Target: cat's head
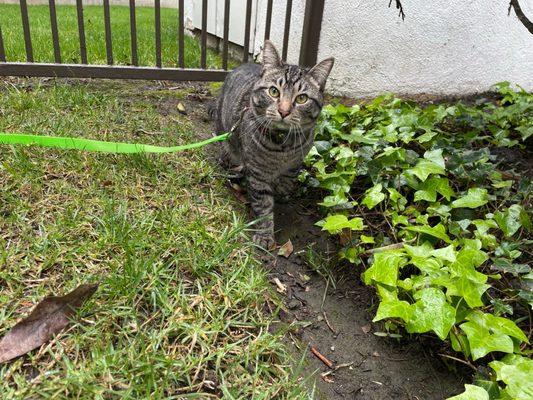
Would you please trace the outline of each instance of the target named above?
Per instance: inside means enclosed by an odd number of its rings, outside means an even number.
[[[263,52],[262,73],[261,77],[254,87],[252,98],[252,106],[256,115],[264,118],[276,129],[286,130],[297,127],[305,129],[313,125],[320,114],[323,103],[323,94],[326,82],[335,60],[331,58],[323,60],[310,69],[284,63],[274,45],[269,41],[265,41]]]

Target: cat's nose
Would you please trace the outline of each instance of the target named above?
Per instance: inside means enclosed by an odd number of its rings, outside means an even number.
[[[278,111],[283,120],[285,118],[291,113],[291,111],[290,107],[285,107],[281,105],[278,107]]]

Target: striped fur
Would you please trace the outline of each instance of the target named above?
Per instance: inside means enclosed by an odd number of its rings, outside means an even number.
[[[269,250],[274,244],[274,225],[273,218],[274,196],[289,196],[294,189],[295,180],[304,158],[312,146],[314,128],[323,104],[323,92],[328,75],[333,65],[333,59],[326,59],[311,69],[306,69],[283,63],[275,47],[269,41],[265,42],[262,65],[254,64],[243,65],[231,72],[225,80],[221,94],[217,101],[215,116],[217,133],[229,132],[237,123],[236,130],[226,143],[224,162],[227,167],[242,167],[247,183],[248,194],[253,212],[258,220],[254,240],[259,246]]]

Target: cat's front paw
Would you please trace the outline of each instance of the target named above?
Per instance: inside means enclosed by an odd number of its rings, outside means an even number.
[[[275,241],[274,236],[270,233],[256,233],[253,237],[253,241],[256,245],[262,249],[269,251],[269,250],[273,250],[275,247]]]

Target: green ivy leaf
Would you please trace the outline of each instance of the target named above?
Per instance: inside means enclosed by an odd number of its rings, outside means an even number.
[[[430,257],[433,247],[429,242],[425,242],[421,245],[417,246],[413,246],[405,244],[404,247],[406,253],[412,257],[416,257],[425,258]]]
[[[487,189],[481,188],[469,188],[467,194],[463,196],[452,202],[452,208],[477,208],[484,205],[488,202],[488,193]]]
[[[485,389],[478,386],[473,385],[465,384],[465,392],[459,395],[448,398],[447,400],[489,400],[489,393]]]
[[[407,324],[407,331],[411,333],[423,333],[432,330],[444,341],[455,322],[455,309],[447,302],[446,297],[440,289],[434,288],[427,288],[415,293],[414,297],[418,301],[412,306],[413,310],[411,318]]]
[[[381,302],[380,302],[375,318],[372,320],[375,322],[387,318],[400,318],[407,323],[410,320],[412,313],[411,305],[405,301],[395,300],[386,300]]]
[[[464,298],[470,308],[483,306],[484,304],[481,298],[485,291],[491,287],[490,285],[484,283],[480,283],[467,277],[454,277],[447,285],[447,296],[459,296]]]
[[[529,218],[527,214],[520,205],[514,204],[507,209],[503,212],[498,211],[494,215],[494,219],[500,228],[507,237],[514,235],[520,228],[525,222],[526,228],[530,223]]]
[[[386,252],[381,252],[374,255],[374,261],[371,267],[364,272],[362,276],[364,282],[367,286],[373,283],[378,283],[396,288],[399,268],[406,264],[406,260],[403,254],[397,251],[384,251]]]
[[[466,318],[468,322],[461,324],[460,328],[466,333],[471,351],[474,360],[481,358],[491,352],[496,351],[508,353],[513,353],[514,346],[511,337],[515,338],[522,342],[527,342],[527,338],[523,332],[512,321],[502,317],[496,317],[491,314],[486,314],[479,311],[475,311],[468,314]]]
[[[449,180],[447,178],[433,177],[423,182],[415,193],[414,197],[414,201],[424,200],[428,202],[435,202],[438,193],[445,197],[449,201],[454,194],[454,192],[451,188],[449,184]]]
[[[504,258],[497,258],[493,260],[492,269],[505,273],[510,273],[517,277],[520,274],[526,274],[531,271],[531,267],[526,264],[518,264]]]
[[[449,246],[439,249],[432,250],[430,254],[436,258],[451,262],[455,262],[457,259],[456,255],[457,253],[455,250],[453,245],[449,245]]]
[[[383,190],[382,184],[377,184],[370,189],[365,192],[365,196],[361,204],[365,205],[368,209],[372,209],[373,208],[378,204],[385,199],[386,195],[382,192],[382,188]]]
[[[362,218],[356,217],[349,220],[345,215],[339,214],[334,214],[336,215],[331,215],[326,218],[322,226],[322,230],[328,231],[329,233],[334,234],[340,233],[343,229],[348,228],[355,231],[362,230],[364,226]]]
[[[451,240],[447,234],[446,229],[443,224],[439,224],[433,227],[427,226],[408,226],[403,229],[410,231],[422,233],[441,239],[447,243],[451,243]]]
[[[406,170],[406,172],[416,176],[423,182],[427,179],[429,175],[434,174],[441,175],[445,173],[445,168],[442,166],[432,161],[425,159],[421,159],[414,167]]]
[[[348,199],[344,193],[337,193],[335,194],[330,196],[326,196],[322,202],[318,203],[320,205],[329,208],[336,207],[337,209],[342,206],[343,208],[346,204],[351,206],[351,204],[348,200]]]
[[[494,361],[489,364],[497,374],[497,379],[504,382],[507,385],[506,390],[507,394],[513,399],[520,400],[529,400],[533,398],[533,360],[517,355],[508,355],[500,361]]]
[[[371,244],[375,243],[375,241],[374,237],[370,236],[362,235],[360,235],[360,239],[362,243],[367,244]]]

